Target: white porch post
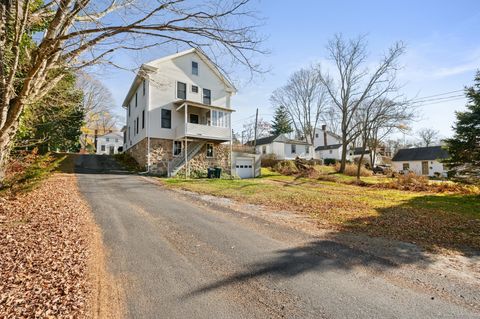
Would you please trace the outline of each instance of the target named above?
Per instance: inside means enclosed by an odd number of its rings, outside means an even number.
[[[185,179],[187,179],[189,174],[188,173],[188,159],[187,136],[187,129],[188,111],[188,106],[186,102],[184,105],[184,114],[185,112],[184,125],[185,143],[184,149],[185,165]]]
[[[233,176],[233,131],[231,125],[231,113],[228,113],[229,125],[228,124],[230,131],[230,162],[229,160],[230,168],[230,174],[232,178]]]

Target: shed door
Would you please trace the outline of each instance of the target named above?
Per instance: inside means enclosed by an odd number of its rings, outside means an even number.
[[[238,158],[235,163],[236,167],[236,174],[241,178],[253,178],[254,176],[253,171],[254,173],[253,159],[245,158]]]
[[[428,161],[422,161],[421,166],[422,164],[422,175],[428,175],[429,173],[429,168]]]

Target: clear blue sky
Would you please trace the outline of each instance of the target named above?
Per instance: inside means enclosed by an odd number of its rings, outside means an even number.
[[[260,59],[262,64],[270,69],[269,73],[250,81],[245,71],[241,69],[231,74],[239,89],[232,101],[236,112],[233,118],[233,128],[239,131],[245,118],[252,116],[258,106],[262,118],[270,121],[273,110],[269,102],[269,97],[273,90],[283,85],[291,73],[304,66],[324,60],[326,56],[325,45],[334,33],[342,33],[349,38],[367,33],[372,62],[394,42],[400,40],[407,44],[407,53],[402,59],[403,69],[400,73],[400,81],[405,84],[403,91],[408,97],[421,97],[459,90],[472,83],[475,72],[480,66],[480,2],[476,1],[319,1],[310,0],[285,1],[263,0],[254,3],[261,15],[266,18],[265,25],[259,31],[269,37],[263,46],[272,53]],[[419,109],[420,120],[413,124],[414,130],[424,127],[433,128],[441,132],[442,136],[449,136],[454,119],[454,111],[464,109],[465,100],[426,105]],[[115,69],[109,69],[102,73],[103,81],[113,93],[116,103],[120,105],[134,76],[132,72]],[[171,53],[172,47],[165,50],[160,49],[133,56],[129,53],[119,55],[118,59],[126,65],[131,66]]]

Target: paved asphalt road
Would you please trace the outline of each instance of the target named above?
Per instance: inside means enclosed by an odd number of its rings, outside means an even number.
[[[390,267],[387,263],[329,240],[315,240],[303,234],[229,211],[215,210],[151,183],[141,176],[118,174],[119,168],[113,164],[110,157],[84,155],[77,158],[78,184],[91,205],[96,219],[102,230],[105,244],[109,253],[109,265],[114,275],[121,280],[126,296],[127,317],[133,318],[479,318],[479,314],[471,310],[406,286],[378,275],[372,270]],[[106,174],[110,164],[117,174]]]

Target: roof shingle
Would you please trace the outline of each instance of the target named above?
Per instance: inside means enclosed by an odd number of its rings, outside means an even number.
[[[392,161],[409,161],[430,160],[445,159],[449,157],[448,152],[440,146],[432,146],[430,147],[425,147],[405,149],[400,149],[395,155],[392,159]]]

